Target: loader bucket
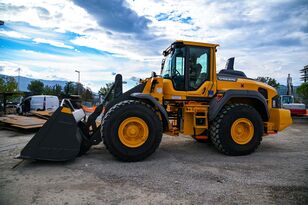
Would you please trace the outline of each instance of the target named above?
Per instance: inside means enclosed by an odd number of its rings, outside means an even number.
[[[76,120],[73,114],[69,108],[60,106],[54,113],[50,118],[43,126],[34,136],[29,142],[23,149],[20,154],[17,158],[26,159],[45,160],[52,161],[65,161],[73,159],[79,154],[81,144],[83,135],[80,129],[77,124]]]

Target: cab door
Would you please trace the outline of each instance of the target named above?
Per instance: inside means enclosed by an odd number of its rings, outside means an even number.
[[[186,72],[187,64],[187,60],[186,54],[187,56],[187,50],[186,46],[182,45],[180,46],[175,46],[174,48],[169,55],[165,60],[163,69],[162,74],[163,79],[163,83],[164,99],[167,100],[185,100],[187,95],[187,82],[186,80],[187,76]]]
[[[163,70],[162,74],[163,80],[164,99],[169,100],[199,100],[196,98],[201,98],[200,100],[204,100],[204,98],[213,96],[215,92],[216,87],[213,83],[213,75],[210,71],[212,70],[214,60],[212,56],[216,56],[213,53],[213,48],[210,48],[202,46],[197,46],[185,45],[187,46],[176,47],[170,55],[170,57],[166,59]]]
[[[214,85],[211,79],[211,70],[212,62],[211,53],[214,52],[212,48],[203,47],[199,46],[189,46],[187,52],[187,57],[188,61],[187,62],[186,76],[186,81],[187,99],[197,97],[205,98],[203,97],[212,97],[214,94]]]

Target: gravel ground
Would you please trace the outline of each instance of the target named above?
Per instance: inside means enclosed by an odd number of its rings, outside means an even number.
[[[142,162],[126,163],[116,161],[102,145],[95,146],[87,154],[72,161],[64,163],[38,162],[25,161],[13,170],[12,168],[19,160],[12,159],[30,139],[34,134],[22,134],[11,131],[0,130],[0,204],[135,204],[256,204],[308,204],[308,120],[296,120],[294,124],[281,133],[264,138],[260,147],[255,153],[247,156],[235,157],[225,156],[217,152],[210,143],[199,143],[188,137],[181,136],[177,137],[164,136],[159,149],[149,158]]]

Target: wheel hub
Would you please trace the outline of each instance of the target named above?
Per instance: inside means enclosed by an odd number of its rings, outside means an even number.
[[[233,122],[233,123],[231,127],[231,136],[234,142],[235,142],[242,145],[249,143],[253,137],[254,133],[254,127],[252,123],[249,119],[245,118],[240,118]]]
[[[142,119],[138,117],[130,117],[122,121],[122,122],[119,127],[118,134],[119,138],[122,143],[123,144],[128,147],[133,148],[139,147],[145,143],[148,138],[149,133],[149,129],[145,121]]]

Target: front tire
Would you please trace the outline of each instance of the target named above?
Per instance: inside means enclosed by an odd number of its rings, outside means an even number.
[[[222,109],[214,120],[211,124],[210,130],[210,134],[211,140],[217,149],[221,152],[227,155],[244,155],[249,154],[253,152],[257,149],[261,142],[264,130],[262,118],[256,109],[249,105],[245,104],[230,104],[232,105],[227,105]]]
[[[158,147],[161,141],[163,129],[162,124],[154,109],[148,105],[139,101],[131,100],[126,100],[115,105],[103,116],[101,133],[102,132],[104,143],[111,154],[121,161],[139,161],[144,159],[151,155]]]

